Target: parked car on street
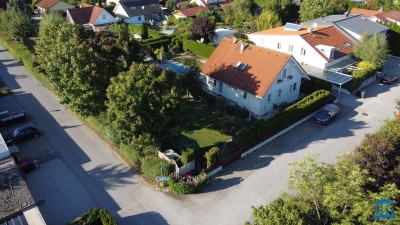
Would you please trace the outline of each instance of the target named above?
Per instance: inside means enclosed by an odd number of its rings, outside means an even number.
[[[16,145],[16,144],[26,140],[29,139],[38,137],[40,135],[40,131],[32,124],[28,124],[17,128],[11,133],[6,136],[5,137],[4,139],[8,147],[9,146]]]
[[[380,82],[384,84],[392,84],[396,82],[399,78],[397,75],[388,75],[386,74],[380,78]]]
[[[316,122],[327,125],[328,124],[334,119],[336,118],[340,111],[340,109],[337,105],[333,104],[327,104],[315,114],[314,119]]]
[[[28,119],[28,115],[27,113],[23,111],[19,112],[15,112],[3,111],[4,112],[0,112],[0,125],[3,126],[8,126],[16,123],[20,123],[26,121],[27,117]]]

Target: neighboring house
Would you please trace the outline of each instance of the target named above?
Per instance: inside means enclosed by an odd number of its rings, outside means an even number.
[[[308,79],[306,73],[291,55],[249,44],[238,41],[235,38],[231,39],[224,38],[203,67],[201,71],[201,79],[204,83],[205,89],[216,95],[220,95],[246,109],[253,114],[257,116],[264,115],[273,110],[275,106],[295,101],[298,99],[300,87],[303,79]]]
[[[361,15],[366,19],[376,22],[377,21],[377,17],[376,16],[384,12],[376,10],[363,9],[359,8],[352,8],[350,14],[355,15]]]
[[[189,18],[194,17],[196,16],[198,12],[203,11],[209,12],[209,11],[206,7],[202,6],[198,6],[198,7],[189,8],[175,11],[173,14],[175,18],[179,19],[182,18]]]
[[[234,37],[234,35],[236,32],[235,30],[231,30],[222,28],[219,28],[215,30],[215,33],[213,37],[213,41],[215,45],[218,45],[224,37],[230,39]]]
[[[377,20],[378,21],[390,23],[395,23],[400,26],[400,11],[396,10],[389,10],[391,11],[384,12],[376,16]]]
[[[141,24],[144,22],[157,21],[161,21],[163,17],[161,8],[157,0],[120,0],[117,4],[113,11],[117,19],[123,20],[125,23],[134,24]]]
[[[41,14],[48,12],[65,11],[69,10],[67,9],[72,9],[76,7],[76,6],[73,5],[59,0],[42,0],[35,5],[38,9]]]
[[[83,25],[85,28],[89,28],[95,31],[99,31],[118,21],[114,17],[104,9],[96,6],[87,4],[82,4],[81,8],[69,9],[67,11],[66,21],[70,23]]]
[[[228,3],[232,1],[226,0],[191,0],[190,3],[196,3],[197,5],[206,7],[211,6],[219,6],[217,5]]]
[[[386,36],[386,34],[389,28],[381,24],[375,23],[369,20],[364,19],[361,15],[350,15],[346,13],[342,15],[332,15],[324,17],[309,21],[303,22],[302,25],[309,26],[315,25],[320,26],[324,26],[329,25],[334,26],[346,36],[351,39],[355,42],[361,39],[362,35],[366,32],[370,36],[376,33]]]
[[[322,69],[324,69],[346,59],[350,59],[353,52],[354,43],[333,26],[305,26],[287,23],[285,26],[253,33],[249,35],[249,38],[255,45],[271,49],[290,54],[300,63],[303,65],[308,65]]]

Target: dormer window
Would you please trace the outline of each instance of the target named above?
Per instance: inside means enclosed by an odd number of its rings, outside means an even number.
[[[287,75],[287,69],[285,69],[287,68],[283,69],[282,75],[282,79],[285,79]]]
[[[346,48],[350,48],[351,46],[351,44],[347,42],[344,42],[343,44]]]

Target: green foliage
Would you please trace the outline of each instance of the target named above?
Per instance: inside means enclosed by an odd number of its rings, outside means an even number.
[[[128,24],[128,29],[131,34],[137,34],[141,35],[142,29],[142,27],[137,25],[132,24]],[[166,35],[156,30],[152,29],[149,28],[148,30],[149,38],[159,38],[165,36],[167,36]]]
[[[381,68],[384,64],[386,62],[387,56],[389,52],[388,47],[388,43],[385,37],[377,33],[376,33],[371,37],[369,37],[367,33],[363,33],[362,37],[358,43],[355,46],[354,52],[355,56],[363,60],[372,64],[377,68]]]
[[[97,114],[105,110],[106,90],[110,82],[110,78],[127,69],[131,62],[140,59],[139,50],[139,46],[135,41],[123,39],[127,37],[113,35],[115,34],[107,31],[94,33],[83,29],[81,26],[65,23],[55,23],[40,28],[39,32],[42,36],[35,47],[35,59],[37,71],[46,75],[57,92],[61,102],[69,104],[74,111],[85,117]]]
[[[360,146],[355,149],[355,160],[360,167],[369,171],[370,175],[374,180],[369,182],[367,186],[369,190],[376,191],[380,189],[378,188],[388,184],[393,183],[398,185],[400,189],[400,122],[393,120],[385,122],[381,129],[377,132],[372,134],[367,134]]]
[[[207,161],[207,168],[211,168],[218,164],[221,159],[221,153],[219,148],[217,147],[213,147],[205,153],[205,157]]]
[[[175,132],[175,123],[176,117],[183,94],[183,90],[179,85],[175,73],[169,70],[161,70],[158,66],[154,65],[138,64],[132,64],[129,71],[120,73],[118,76],[111,79],[111,84],[107,90],[107,98],[108,96],[107,109],[108,117],[112,127],[116,130],[116,134],[120,142],[125,144],[131,142],[135,137],[145,134],[149,134],[153,137],[161,139]]]
[[[22,39],[30,36],[33,35],[34,31],[34,27],[30,18],[26,13],[16,10],[6,11],[0,10],[0,29],[4,31],[7,31],[14,39],[18,41]]]
[[[169,9],[168,10],[171,12],[174,12],[176,8],[176,0],[167,0],[165,3],[165,7]]]
[[[173,173],[173,168],[174,166],[167,161],[160,158],[154,155],[152,156],[148,156],[142,159],[141,166],[141,170],[144,175],[150,178],[155,178],[158,176],[168,176],[172,171]]]
[[[109,212],[105,209],[96,208],[90,210],[81,216],[77,218],[73,221],[69,223],[66,224],[68,225],[117,225],[116,221],[114,219]]]
[[[187,149],[183,151],[181,156],[181,160],[183,164],[184,165],[185,165],[190,162],[194,160],[195,158],[195,150],[192,148],[187,148]]]
[[[193,181],[191,182],[186,181],[182,181],[182,177],[178,176],[177,177],[172,174],[169,176],[168,185],[172,193],[180,195],[183,194],[190,194],[198,192],[199,190],[205,186],[208,179],[207,175],[203,171],[199,176],[195,177]]]
[[[282,25],[282,24],[277,14],[271,11],[268,11],[264,10],[259,16],[256,21],[257,26],[257,30],[260,31],[269,29],[277,27]]]
[[[149,135],[147,134],[143,134],[145,135],[140,135],[134,139],[131,143],[127,144],[124,144],[120,145],[120,148],[123,152],[123,154],[128,155],[129,158],[135,165],[140,166],[141,161],[140,160],[146,156],[154,156],[157,152],[159,149],[159,145],[155,139]]]
[[[303,0],[300,5],[300,9],[299,11],[301,20],[303,21],[307,21],[326,16],[334,14],[337,14],[345,12],[346,8],[346,2],[342,0],[328,0],[330,1],[322,0]]]
[[[58,26],[62,24],[63,23],[65,23],[65,19],[61,16],[59,14],[53,13],[49,12],[51,13],[48,13],[44,14],[42,20],[41,19],[39,30],[42,31],[46,30],[49,27],[53,25],[54,26]],[[39,35],[41,36],[42,35],[39,31]]]
[[[26,4],[25,0],[9,0],[7,4],[7,11],[18,11],[28,15],[32,13],[31,8]]]
[[[190,40],[183,40],[183,47],[184,51],[188,51],[193,53],[198,56],[204,58],[209,58],[215,49],[214,45],[210,44],[205,44]]]
[[[316,78],[310,77],[310,80],[306,80],[301,86],[301,92],[305,93],[306,94],[310,94],[318,90],[325,90],[330,91],[332,88],[332,84],[329,82],[322,80]]]
[[[0,32],[0,44],[6,48],[8,49],[8,50],[13,56],[15,58],[19,61],[23,63],[26,68],[30,71],[33,71],[33,66],[32,55],[28,48],[22,43],[14,39],[8,34],[4,32]]]
[[[291,18],[298,18],[299,16],[299,6],[295,3],[292,2],[292,0],[267,0],[263,8],[265,12],[266,11],[270,11],[276,13],[281,21],[284,23],[289,22],[287,21]]]
[[[268,120],[261,120],[253,126],[249,128],[241,130],[238,134],[235,135],[236,141],[235,143],[237,150],[243,150],[253,145],[258,142],[270,137],[289,126],[295,122],[308,115],[320,108],[324,105],[328,103],[330,94],[330,92],[325,90],[320,90],[314,92],[288,107],[286,109],[275,116]]]
[[[362,61],[356,65],[361,69],[359,70],[352,71],[353,79],[349,82],[342,86],[351,92],[357,90],[358,88],[364,81],[373,76],[376,70],[375,66],[370,63],[363,61]]]
[[[234,1],[233,1],[230,8],[225,9],[223,17],[224,17],[225,23],[233,25],[233,27],[237,30],[242,32],[255,30],[256,27],[255,20],[252,15],[251,10],[251,9],[253,5],[253,0],[236,0]]]

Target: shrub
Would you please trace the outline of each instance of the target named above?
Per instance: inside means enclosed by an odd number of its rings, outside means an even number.
[[[205,157],[207,161],[207,168],[210,168],[214,166],[220,161],[221,155],[220,149],[218,147],[214,147],[205,153]]]
[[[270,137],[280,131],[289,126],[295,122],[306,116],[320,108],[329,102],[330,92],[325,90],[319,90],[305,97],[296,103],[288,107],[284,110],[270,119],[268,120],[263,120],[246,129],[243,129],[235,135],[236,150],[243,150],[253,145],[258,142]]]
[[[171,164],[165,160],[162,159],[156,156],[146,156],[141,162],[141,170],[144,175],[150,178],[154,178],[158,176],[168,176],[173,170],[173,164]]]
[[[96,208],[90,210],[81,216],[77,218],[73,221],[67,224],[68,225],[117,225],[116,221],[114,219],[109,212],[105,209]]]
[[[373,76],[375,72],[376,69],[375,66],[370,63],[364,61],[360,61],[357,66],[361,69],[360,70],[356,70],[352,72],[353,79],[349,82],[342,86],[351,92],[352,92],[358,89],[361,84],[366,80]]]
[[[207,44],[199,43],[195,41],[189,40],[183,40],[183,49],[186,51],[192,52],[193,53],[200,57],[205,58],[209,58],[215,49],[215,46],[212,44]]]
[[[194,177],[191,181],[183,181],[182,177],[177,177],[172,175],[172,174],[169,176],[168,185],[172,193],[179,194],[177,195],[184,194],[189,194],[198,192],[198,191],[206,185],[208,178],[206,173],[202,172],[199,176]]]
[[[181,160],[183,164],[184,165],[185,165],[190,162],[194,160],[195,158],[195,152],[194,148],[187,148],[187,149],[183,151],[181,156]]]

